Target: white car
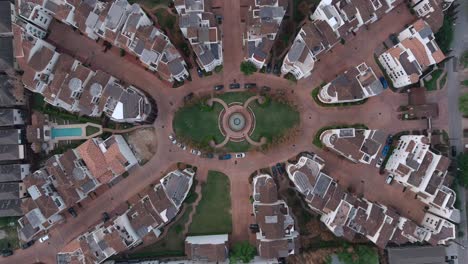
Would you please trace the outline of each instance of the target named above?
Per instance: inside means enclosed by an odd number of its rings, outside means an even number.
[[[376,164],[376,167],[379,168],[380,168],[383,162],[383,158],[381,156]]]
[[[46,235],[44,236],[40,238],[39,237],[39,242],[43,243],[44,242],[48,240],[50,238],[49,235]]]
[[[199,150],[193,149],[191,150],[191,154],[193,154],[199,156],[201,155],[201,152]]]
[[[246,154],[244,153],[236,153],[235,156],[237,158],[245,158]]]
[[[177,142],[177,141],[173,135],[169,135],[169,138],[172,143],[172,144],[176,144]]]
[[[395,177],[391,174],[389,174],[386,180],[386,181],[387,184],[391,184],[394,178]]]

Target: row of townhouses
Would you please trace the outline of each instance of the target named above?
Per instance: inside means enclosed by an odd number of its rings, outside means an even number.
[[[100,38],[135,55],[146,68],[158,74],[161,78],[170,82],[183,80],[189,77],[185,62],[179,52],[162,31],[154,26],[152,21],[138,4],[129,4],[127,0],[103,1],[89,1],[43,0],[37,1],[17,0],[17,11],[19,16],[46,31],[54,18],[79,30],[94,41]]]
[[[25,106],[26,100],[23,87],[15,74],[15,65],[13,51],[13,37],[12,22],[14,5],[7,1],[1,1],[0,4],[0,217],[14,217],[22,215],[21,206],[21,199],[25,196],[25,191],[22,184],[22,180],[29,174],[30,166],[26,161],[27,155],[27,151],[26,142],[24,134],[24,126],[27,121]]]
[[[281,23],[288,7],[288,1],[282,0],[241,0],[241,12],[244,17],[242,20],[245,24],[245,30],[243,33],[243,42],[244,58],[254,64],[259,69],[263,67],[269,55],[281,25]]]
[[[65,211],[86,198],[101,185],[109,183],[126,172],[137,164],[137,160],[124,138],[118,134],[104,140],[97,138],[89,139],[75,149],[69,149],[65,153],[50,157],[42,168],[24,177],[23,183],[27,198],[22,200],[21,206],[24,214],[18,221],[20,226],[19,234],[21,240],[28,241],[34,238],[41,232],[49,229],[65,219],[62,215]]]
[[[223,63],[222,33],[218,27],[216,17],[212,12],[211,7],[211,1],[199,0],[174,0],[174,6],[179,16],[179,26],[184,36],[189,42],[196,56],[196,61],[200,68],[206,72],[211,72],[217,67],[222,65]]]
[[[68,252],[62,252],[57,255],[57,263],[62,264],[71,263],[94,264],[102,263],[108,258],[123,251],[133,248],[142,243],[144,237],[150,234],[160,237],[162,231],[162,227],[175,218],[181,207],[182,203],[186,197],[191,187],[195,173],[189,169],[182,171],[173,171],[161,179],[157,185],[148,187],[143,190],[137,195],[128,200],[129,208],[125,213],[116,215],[106,222],[97,225],[87,232],[79,236],[75,241],[71,242],[70,249]],[[188,240],[187,247],[191,244],[198,245],[197,241]],[[215,239],[211,244],[217,244]],[[222,244],[226,244],[225,240]]]
[[[329,176],[322,171],[326,163],[320,157],[303,155],[296,164],[288,164],[287,169],[288,176],[298,191],[302,194],[309,207],[314,211],[321,214],[321,221],[337,236],[352,240],[358,235],[365,237],[381,248],[385,248],[388,243],[400,244],[420,242],[427,242],[433,245],[440,244],[445,244],[450,240],[455,238],[455,225],[446,219],[430,211],[426,212],[422,223],[418,224],[411,220],[400,215],[390,208],[384,205],[369,201],[364,198],[358,198],[345,191]],[[453,211],[453,199],[450,203],[445,203],[442,208]]]

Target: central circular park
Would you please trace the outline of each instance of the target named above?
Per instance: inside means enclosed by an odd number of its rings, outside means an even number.
[[[203,97],[192,99],[176,112],[173,122],[173,127],[177,138],[194,147],[204,150],[216,151],[243,152],[253,149],[262,149],[276,144],[289,137],[294,129],[299,126],[300,118],[299,114],[295,107],[282,97],[277,97],[269,95],[261,95],[251,92],[230,92],[210,97]]]

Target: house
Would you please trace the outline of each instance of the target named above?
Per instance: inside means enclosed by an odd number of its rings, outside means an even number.
[[[0,69],[0,105],[7,107],[15,107],[24,105],[25,101],[24,87],[19,79],[10,75],[10,73],[3,74]],[[0,42],[0,46],[2,45]]]
[[[177,214],[180,208],[175,202],[175,198],[185,199],[191,187],[195,173],[189,169],[182,171],[173,171],[164,176],[160,183],[154,186],[149,186],[143,190],[137,195],[128,200],[129,208],[126,212],[115,217],[106,223],[100,223],[89,231],[79,236],[76,241],[72,241],[68,252],[61,252],[57,254],[58,263],[65,264],[77,263],[96,264],[103,263],[106,259],[114,255],[137,246],[142,242],[144,237],[148,235],[155,235],[157,238],[162,232],[161,228],[173,219]],[[180,184],[178,187],[172,184]]]
[[[0,183],[0,217],[4,217],[19,216],[23,215],[21,208],[21,202],[20,198],[22,197],[21,193],[21,184],[18,182],[11,182],[9,183]]]
[[[22,137],[22,129],[4,129],[0,131],[0,161],[4,162],[21,160],[25,158],[25,146]]]
[[[367,63],[361,63],[361,64],[343,73],[319,89],[318,98],[322,103],[328,104],[356,102],[378,95],[384,91],[384,88],[381,82],[372,69],[365,64]]]
[[[454,206],[456,195],[454,191],[445,185],[445,180],[449,166],[451,162],[449,158],[436,154],[429,149],[430,143],[427,137],[420,135],[406,135],[401,137],[396,148],[391,155],[385,167],[386,171],[394,176],[396,180],[416,193],[418,198],[429,206],[429,212],[433,213],[447,219],[458,222],[458,211]]]
[[[28,164],[3,164],[5,165],[0,165],[0,183],[11,182],[19,182],[23,180],[30,172],[30,165]]]
[[[245,11],[245,30],[243,33],[244,59],[251,62],[259,69],[263,67],[268,57],[276,37],[287,8],[289,2],[282,0],[265,1],[259,0],[246,0],[241,5]]]
[[[305,78],[309,76],[320,56],[334,47],[341,39],[345,39],[355,33],[364,26],[375,22],[404,1],[400,0],[380,0],[376,1],[366,0],[321,0],[314,12],[310,17],[310,20],[305,23],[294,40],[293,44],[284,59],[281,70],[283,74],[291,73],[297,79]]]
[[[185,240],[185,253],[189,260],[207,263],[223,263],[227,261],[229,253],[228,246],[228,234],[222,234],[220,235],[191,236],[187,236]]]
[[[8,71],[14,69],[13,50],[13,39],[12,22],[14,19],[15,14],[14,13],[14,5],[8,1],[2,1],[0,4],[0,72]]]
[[[43,151],[46,152],[50,149],[47,144],[51,139],[51,127],[49,121],[48,115],[43,114],[37,111],[32,111],[31,118],[31,124],[27,125],[26,130],[26,135],[27,141],[31,144],[31,148],[34,153],[39,153]]]
[[[427,102],[426,97],[426,88],[422,87],[411,88],[408,94],[408,105],[405,106],[402,115],[403,119],[426,119],[437,118],[439,113],[438,103]]]
[[[55,2],[46,0],[31,1],[25,0],[16,0],[16,13],[20,18],[30,22],[46,32],[48,28],[53,19],[53,11],[57,5]]]
[[[269,259],[283,258],[293,254],[299,254],[299,234],[295,229],[294,224],[294,220],[289,213],[289,208],[284,200],[278,200],[277,186],[272,177],[265,174],[256,176],[253,180],[253,200],[253,210],[256,222],[259,226],[259,230],[256,234],[258,252],[259,256]]]
[[[30,197],[23,200],[22,207],[25,216],[18,220],[20,227],[20,238],[24,241],[28,241],[41,231],[49,229],[64,219],[61,213],[68,208],[83,200],[93,191],[97,188],[100,184],[74,149],[70,149],[61,155],[55,155],[47,160],[44,167],[27,176],[23,179],[24,185]]]
[[[76,149],[77,154],[84,162],[92,175],[96,178],[99,183],[103,184],[111,182],[112,180],[125,173],[131,168],[137,164],[137,161],[133,153],[124,138],[120,135],[114,135],[104,140],[97,138],[93,138],[89,139],[79,146]]]
[[[326,130],[320,135],[320,139],[325,146],[333,150],[339,154],[352,161],[352,162],[370,164],[375,158],[379,156],[381,148],[386,142],[386,136],[382,131],[350,128],[344,128],[340,129],[334,129]]]
[[[405,244],[425,241],[434,244],[444,244],[455,237],[455,225],[436,215],[428,212],[424,221],[419,225],[408,219],[399,215],[392,209],[380,204],[371,202],[363,198],[358,198],[346,192],[329,176],[321,171],[326,163],[316,155],[305,155],[299,158],[298,163],[287,165],[287,172],[290,179],[294,184],[296,189],[304,198],[310,208],[321,215],[320,219],[336,236],[343,237],[348,240],[353,240],[358,234],[365,237],[381,248],[385,248],[388,243]]]
[[[411,0],[411,7],[415,12],[418,17],[424,19],[428,23],[431,28],[433,32],[438,32],[441,27],[442,27],[444,18],[444,13],[451,5],[455,1],[451,0]]]
[[[211,12],[210,1],[200,0],[174,0],[174,6],[179,16],[179,26],[185,38],[189,41],[196,56],[196,61],[201,69],[207,72],[211,72],[217,67],[223,65],[223,58],[221,33],[218,27],[217,27],[215,15]]]
[[[420,19],[401,32],[398,36],[399,43],[380,55],[378,59],[392,82],[394,87],[399,88],[417,83],[421,75],[431,66],[439,63],[445,59],[445,56],[436,43],[433,32],[429,26],[424,20]]]
[[[456,257],[456,256],[451,255],[446,247],[442,246],[416,246],[414,247],[392,247],[387,249],[388,255],[388,260],[389,264],[415,264],[438,263],[452,263],[449,261]]]
[[[6,108],[4,109],[0,109],[0,127],[17,126],[24,125],[23,112],[23,111],[19,109]]]

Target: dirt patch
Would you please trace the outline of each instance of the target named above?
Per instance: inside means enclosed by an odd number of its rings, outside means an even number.
[[[145,129],[140,129],[132,132],[127,135],[127,139],[129,144],[136,156],[141,165],[145,163],[152,158],[152,156],[156,153],[157,147],[156,132],[155,134],[154,128],[147,128]]]
[[[288,263],[309,264],[315,264],[326,263],[327,257],[329,256],[337,251],[336,249],[319,249],[313,251],[303,252],[297,255],[293,255],[288,258]]]

